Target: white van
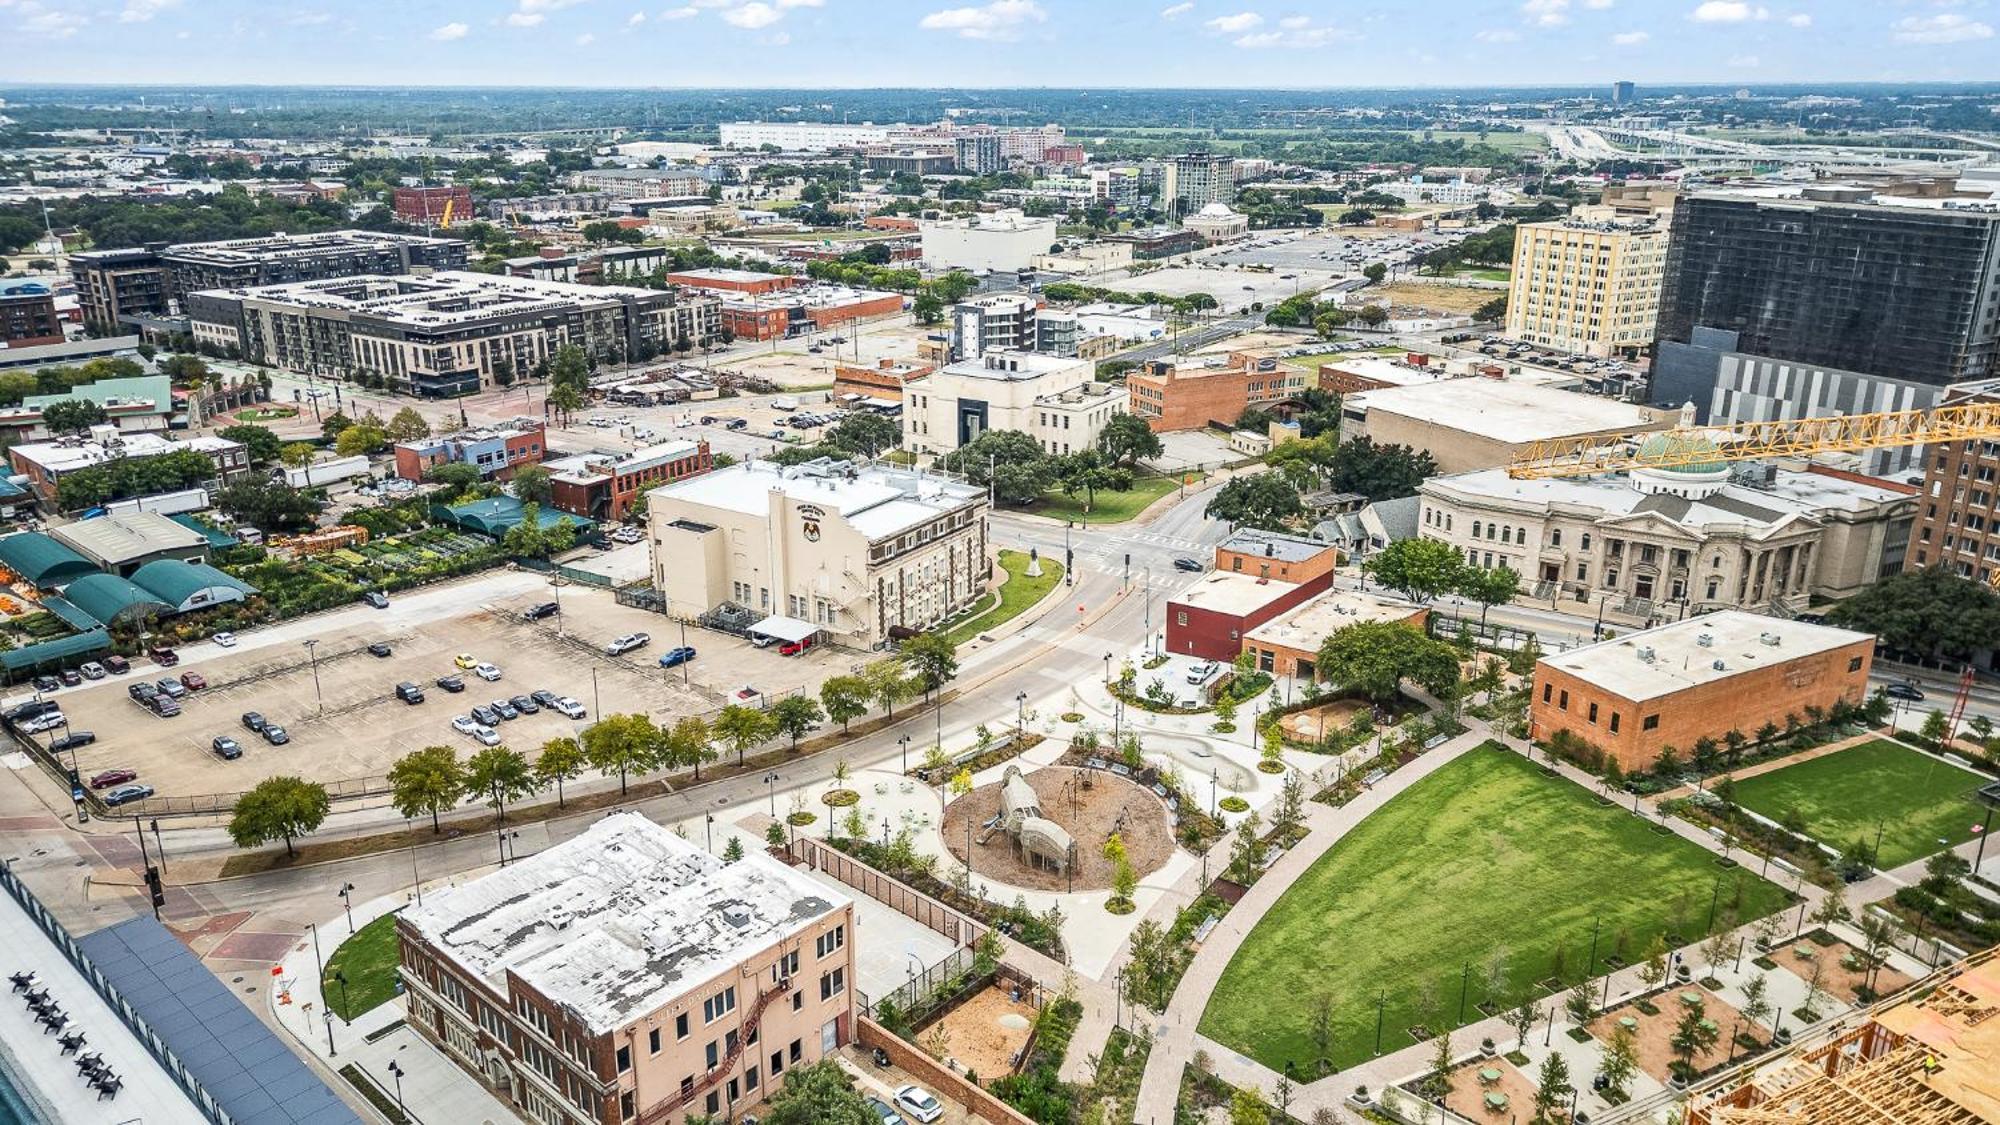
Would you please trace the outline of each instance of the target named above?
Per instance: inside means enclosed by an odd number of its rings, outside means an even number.
[[[776,410],[786,412],[798,410],[800,404],[797,398],[793,396],[780,396],[772,400],[772,407]]]

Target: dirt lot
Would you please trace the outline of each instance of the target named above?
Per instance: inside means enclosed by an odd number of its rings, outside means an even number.
[[[1649,1015],[1632,1002],[1619,1005],[1592,1021],[1585,1029],[1601,1043],[1608,1043],[1619,1020],[1627,1017],[1637,1022],[1634,1031],[1639,1069],[1664,1083],[1671,1077],[1671,1064],[1676,1060],[1669,1042],[1685,1009],[1681,998],[1684,993],[1700,996],[1705,1018],[1716,1023],[1720,1034],[1714,1047],[1694,1060],[1697,1070],[1705,1070],[1731,1056],[1730,1031],[1751,1034],[1760,1041],[1769,1039],[1768,1029],[1743,1019],[1733,1007],[1717,995],[1692,983],[1668,987],[1650,997],[1659,1014]]]
[[[836,360],[854,362],[858,353],[860,362],[870,366],[882,358],[915,359],[920,342],[935,329],[916,326],[900,315],[871,322],[841,325],[828,332],[765,343],[758,348],[715,360],[716,366],[766,378],[785,387],[825,387],[833,382],[833,364]],[[808,349],[817,342],[825,349],[816,355]],[[844,336],[844,343],[834,344],[832,336]]]
[[[1536,1083],[1503,1057],[1468,1061],[1451,1072],[1451,1090],[1446,1097],[1446,1107],[1471,1121],[1517,1121],[1533,1115]],[[1496,1093],[1507,1099],[1507,1105],[1499,1108],[1488,1107],[1484,1099],[1488,1093]],[[1499,1075],[1490,1085],[1481,1079],[1481,1070],[1491,1070]]]
[[[1024,776],[1042,800],[1043,814],[1071,833],[1079,858],[1074,885],[1077,890],[1105,889],[1111,886],[1112,864],[1102,856],[1102,845],[1112,831],[1119,831],[1130,861],[1141,878],[1162,866],[1175,849],[1163,807],[1155,797],[1135,783],[1105,772],[1046,766]],[[976,851],[972,866],[980,875],[1016,886],[1045,890],[1069,890],[1069,876],[1032,868],[1018,856],[1005,831],[995,831]],[[999,813],[1001,784],[994,781],[951,803],[941,827],[946,844],[958,860],[965,859],[967,814],[975,818],[974,841],[978,839],[981,824]],[[1074,779],[1091,781],[1089,789],[1079,784],[1064,785]]]
[[[976,1072],[984,1085],[1013,1071],[1015,1054],[1028,1042],[1036,1012],[1030,1003],[1013,1000],[1007,990],[997,985],[980,992],[925,1029],[918,1037],[919,1044],[929,1044],[935,1028],[943,1028],[946,1055],[957,1064],[959,1070]]]
[[[1434,284],[1419,282],[1402,282],[1394,284],[1371,288],[1365,291],[1366,296],[1383,298],[1397,306],[1416,306],[1435,311],[1469,314],[1496,297],[1504,294],[1506,290]]]
[[[615,711],[645,710],[661,721],[717,709],[727,693],[749,684],[772,696],[801,688],[814,691],[827,676],[846,671],[860,657],[827,648],[789,659],[712,632],[690,631],[688,640],[701,654],[684,675],[656,667],[659,654],[680,642],[679,627],[657,615],[617,605],[606,593],[566,587],[562,595],[564,624],[523,621],[520,610],[546,598],[540,593],[479,605],[477,585],[466,586],[467,609],[456,617],[413,625],[358,625],[317,638],[317,677],[303,645],[246,646],[198,666],[210,686],[183,699],[183,715],[161,720],[128,699],[125,687],[137,678],[157,679],[177,671],[138,661],[132,673],[63,700],[74,728],[94,731],[100,740],[77,755],[84,776],[115,766],[133,768],[164,797],[237,792],[284,772],[323,782],[384,776],[395,757],[425,745],[449,745],[468,755],[480,747],[448,724],[474,705],[543,689],[578,699],[593,718],[603,704]],[[530,754],[549,739],[573,734],[580,724],[546,710],[504,722],[498,729],[508,744]],[[241,725],[240,716],[253,710],[286,727],[291,743],[273,747]],[[653,634],[652,644],[620,657],[606,656],[601,647],[613,637],[638,630]],[[453,666],[459,652],[500,667],[504,679],[489,683]],[[245,753],[232,763],[210,753],[210,739],[224,734],[237,738]],[[414,707],[394,699],[393,688],[402,680],[421,684],[428,699]],[[461,674],[467,690],[453,695],[433,684],[445,674]],[[376,640],[393,646],[390,658],[371,657],[364,648]]]
[[[1781,968],[1808,982],[1812,980],[1816,963],[1819,967],[1819,988],[1845,1005],[1858,1003],[1857,988],[1867,980],[1868,975],[1861,952],[1845,942],[1836,941],[1825,947],[1807,938],[1772,949],[1770,956]],[[1912,979],[1886,966],[1876,972],[1875,989],[1878,995],[1887,995],[1909,984]],[[1851,956],[1863,968],[1849,969],[1843,965],[1843,960]]]

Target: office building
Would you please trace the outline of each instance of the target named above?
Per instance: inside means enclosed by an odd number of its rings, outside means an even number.
[[[1752,737],[1768,723],[1784,728],[1788,716],[1805,716],[1808,708],[1827,709],[1836,703],[1863,704],[1876,638],[1869,634],[1735,610],[1726,610],[1620,636],[1539,660],[1533,674],[1530,718],[1532,739],[1543,743],[1563,730],[1600,750],[1630,773],[1652,768],[1667,745],[1685,754],[1699,739],[1722,740],[1731,730]]]
[[[1991,583],[2000,568],[2000,441],[1964,440],[1927,447],[1917,516],[1908,547],[1907,567],[1911,569],[1939,566],[1983,584]],[[1952,388],[1940,405],[1960,405],[2000,402],[2000,379]]]
[[[639,496],[650,489],[709,471],[713,464],[708,442],[681,439],[660,443],[615,456],[589,455],[568,458],[551,469],[552,507],[598,522],[621,522]]]
[[[976,134],[956,137],[954,141],[955,171],[975,175],[987,175],[1001,171],[1006,167],[1002,154],[1002,138],[996,134]]]
[[[664,168],[597,168],[571,173],[568,184],[573,190],[601,192],[614,202],[647,199],[681,198],[706,194],[714,180],[712,172],[692,167],[680,166]]]
[[[472,428],[396,443],[393,451],[394,473],[400,479],[421,482],[441,465],[459,463],[475,466],[483,477],[504,482],[511,479],[516,467],[542,462],[547,456],[544,422],[535,418],[519,418],[510,422]]]
[[[1105,235],[1103,241],[1128,245],[1131,249],[1131,258],[1138,261],[1153,261],[1195,252],[1203,248],[1206,242],[1198,231],[1179,227],[1154,227]]]
[[[1038,302],[1030,295],[1008,293],[978,297],[955,305],[951,311],[951,357],[953,361],[979,359],[990,351],[1039,351],[1038,318]]]
[[[1637,432],[1670,428],[1675,422],[1673,413],[1517,380],[1480,379],[1473,382],[1451,380],[1385,388],[1351,395],[1342,400],[1341,440],[1367,436],[1377,444],[1403,444],[1431,454],[1442,473],[1456,473],[1506,466],[1536,441],[1590,437],[1613,439]]]
[[[292,371],[346,379],[363,374],[380,376],[400,390],[428,396],[466,394],[491,384],[497,364],[518,376],[542,368],[562,345],[573,344],[599,356],[645,358],[665,353],[685,339],[691,346],[712,342],[720,325],[720,300],[686,291],[572,284],[474,273],[444,272],[421,277],[360,277],[195,293],[188,298],[196,340],[238,349],[246,358]]]
[[[732,604],[767,633],[823,634],[835,643],[868,650],[934,626],[973,604],[986,590],[991,567],[986,490],[942,475],[823,459],[794,467],[754,460],[657,488],[647,495],[654,584],[671,615],[693,617]]]
[[[719,127],[721,147],[732,149],[756,149],[771,146],[783,151],[825,151],[838,148],[859,148],[890,143],[893,131],[905,127],[888,125],[796,122],[723,122]]]
[[[466,244],[461,240],[357,230],[170,245],[162,249],[121,249],[74,254],[69,259],[86,325],[99,332],[118,331],[120,326],[184,313],[181,303],[192,293],[206,289],[248,287],[367,275],[404,275],[419,270],[461,270],[467,265]]]
[[[1517,480],[1497,469],[1435,477],[1422,484],[1418,535],[1452,545],[1474,566],[1512,568],[1537,598],[1589,604],[1638,620],[1724,608],[1798,612],[1815,600],[1847,597],[1902,568],[1919,502],[1912,489],[1845,474],[1699,462],[1691,465],[1590,477]],[[1656,448],[1703,439],[1676,432],[1647,439]]]
[[[1244,635],[1241,650],[1250,654],[1258,670],[1275,675],[1314,679],[1319,649],[1329,635],[1347,626],[1364,622],[1401,623],[1421,631],[1425,626],[1429,611],[1425,607],[1371,591],[1328,590],[1290,610],[1251,628]]]
[[[809,1065],[854,1039],[854,912],[852,900],[757,850],[729,864],[640,815],[613,812],[574,837],[484,875],[427,894],[424,903],[395,915],[408,1025],[530,1120],[550,1125],[678,1120],[688,1114],[735,1115],[759,1103],[792,1067]]]
[[[1237,353],[1205,363],[1151,360],[1127,374],[1128,412],[1144,419],[1155,432],[1198,430],[1213,425],[1233,427],[1247,409],[1270,405],[1295,396],[1307,388],[1312,379],[1304,370],[1270,357],[1258,357]]]
[[[1016,272],[1029,266],[1035,256],[1048,252],[1056,241],[1057,220],[1053,217],[1029,218],[1019,210],[1003,210],[958,218],[920,220],[921,260],[933,269]]]
[[[464,185],[422,187],[400,187],[392,190],[392,208],[397,217],[406,222],[422,225],[434,225],[452,220],[467,221],[474,217],[473,204],[470,188]]]
[[[1234,210],[1225,203],[1213,202],[1183,219],[1183,226],[1201,236],[1206,244],[1213,245],[1242,239],[1248,236],[1250,229],[1248,217]]]
[[[0,280],[0,349],[32,347],[63,343],[66,335],[57,313],[54,292],[41,282],[22,280]]]
[[[1368,190],[1395,197],[1410,205],[1429,204],[1464,205],[1477,203],[1488,198],[1493,192],[1486,184],[1458,178],[1432,179],[1419,175],[1408,179],[1372,185]]]
[[[1233,200],[1235,191],[1233,159],[1225,155],[1206,153],[1190,153],[1170,157],[1165,163],[1166,176],[1165,195],[1174,216],[1186,216],[1196,214],[1212,203],[1227,203]]]
[[[992,430],[1010,430],[1033,434],[1047,447],[1049,437],[1058,437],[1058,444],[1081,449],[1095,444],[1096,431],[1074,429],[1076,421],[1064,415],[1071,430],[1061,436],[1047,433],[1047,411],[1040,401],[1093,382],[1095,366],[1088,362],[1027,352],[995,352],[976,359],[951,363],[906,384],[904,419],[904,448],[919,453],[948,453]]]
[[[1636,92],[1635,83],[1628,80],[1621,80],[1613,82],[1611,101],[1613,106],[1627,106],[1635,100]]]
[[[1671,218],[1670,209],[1633,219],[1620,218],[1612,206],[1585,207],[1564,220],[1522,224],[1517,228],[1505,324],[1506,336],[1552,349],[1598,357],[1636,358],[1650,349],[1658,315]]]
[[[919,176],[944,175],[960,170],[959,157],[955,149],[899,149],[891,152],[873,153],[867,157],[868,170],[893,175],[902,174]]]

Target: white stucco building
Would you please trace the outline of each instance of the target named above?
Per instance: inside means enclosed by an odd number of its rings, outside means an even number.
[[[1001,271],[1017,271],[1030,266],[1036,257],[1050,253],[1057,240],[1056,218],[1031,218],[1017,210],[1004,210],[955,219],[922,220],[919,224],[922,261],[931,268]]]
[[[916,453],[950,453],[990,430],[1014,430],[1034,435],[1046,451],[1061,454],[1092,446],[1105,421],[1123,409],[1123,397],[1095,383],[1093,362],[1023,351],[993,351],[978,359],[952,363],[905,385],[904,447]]]

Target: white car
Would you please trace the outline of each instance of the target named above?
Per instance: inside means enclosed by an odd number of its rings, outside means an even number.
[[[29,734],[41,733],[67,725],[67,719],[60,710],[49,712],[35,718],[23,722],[17,727],[21,732]]]
[[[484,680],[491,682],[496,682],[502,679],[501,669],[491,663],[479,662],[472,669],[475,675]]]
[[[637,632],[618,637],[608,644],[605,649],[606,654],[612,656],[618,656],[645,646],[650,642],[649,634],[642,632]]]
[[[214,634],[211,640],[220,647],[229,648],[236,646],[237,639],[232,632],[223,631]]]
[[[585,717],[586,712],[584,707],[574,698],[565,696],[558,699],[548,706],[569,719],[581,719]]]
[[[460,715],[451,719],[451,725],[457,732],[468,736],[473,735],[481,725],[468,715]]]
[[[498,745],[501,741],[500,735],[493,728],[483,725],[477,725],[470,735],[483,746],[491,747]]]
[[[915,1085],[904,1085],[894,1092],[894,1105],[898,1110],[924,1125],[938,1121],[943,1113],[943,1106],[931,1093]]]

